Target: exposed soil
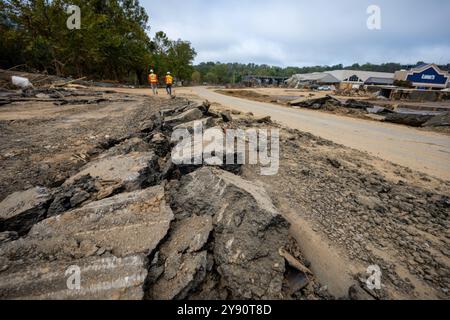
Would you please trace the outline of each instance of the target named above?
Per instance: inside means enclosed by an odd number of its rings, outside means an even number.
[[[232,96],[234,97],[247,99],[255,101],[264,102],[276,102],[276,100],[269,95],[259,93],[255,91],[251,90],[216,90],[217,93],[219,93]]]
[[[323,284],[328,285],[331,292],[337,296],[344,293],[349,284],[359,273],[364,274],[370,265],[379,265],[383,273],[383,290],[377,293],[383,298],[398,299],[412,298],[429,299],[448,299],[450,267],[450,235],[449,230],[450,198],[450,182],[437,179],[368,155],[295,130],[280,127],[282,136],[279,174],[272,176],[261,176],[259,167],[245,166],[243,172],[245,179],[263,182],[274,201],[292,224],[291,234],[296,238],[306,257],[312,264],[312,268]],[[255,126],[242,116],[242,120],[236,120],[235,127]]]
[[[21,102],[0,106],[0,143],[2,151],[0,155],[0,201],[13,192],[27,189],[37,185],[51,187],[56,187],[63,183],[68,177],[72,175],[105,145],[134,131],[148,117],[162,106],[171,105],[171,101],[161,98],[151,98],[151,104],[146,96],[135,96],[131,99],[126,95],[105,93],[101,96],[112,101],[103,102],[96,104],[81,104],[57,106],[50,102]],[[99,98],[95,91],[91,92],[82,99]],[[132,101],[123,102],[124,99]]]

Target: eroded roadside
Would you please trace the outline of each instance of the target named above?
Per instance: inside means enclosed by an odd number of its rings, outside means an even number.
[[[377,292],[380,298],[393,299],[418,298],[423,299],[448,298],[449,280],[449,223],[450,203],[448,198],[450,183],[388,162],[308,134],[273,124],[268,127],[278,127],[281,131],[280,171],[275,176],[261,176],[258,167],[244,166],[243,178],[263,183],[276,205],[291,224],[291,234],[295,236],[306,258],[310,260],[313,270],[323,283],[327,283],[331,292],[338,296],[345,292],[352,280],[362,278],[369,266],[378,265],[382,269],[384,290]],[[238,120],[243,115],[236,112],[236,127],[246,127],[246,119]]]

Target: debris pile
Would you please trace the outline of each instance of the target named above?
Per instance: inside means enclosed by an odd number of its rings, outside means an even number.
[[[336,90],[335,94],[339,96],[356,97],[366,97],[370,94],[367,91],[362,88],[356,89],[346,88],[348,89],[344,89]]]
[[[209,111],[209,104],[196,105],[185,103],[153,114],[140,122],[140,130],[118,140],[107,141],[99,148],[99,152],[59,187],[51,189],[37,188],[13,194],[0,203],[0,297],[4,299],[286,299],[299,297],[299,290],[315,283],[309,270],[289,252],[297,249],[289,241],[289,223],[280,215],[263,187],[239,177],[237,168],[219,168],[200,165],[188,167],[176,166],[171,162],[171,133],[176,128],[190,128],[196,119],[212,127],[232,120],[231,113],[217,115]],[[257,120],[267,124],[270,119]]]
[[[345,110],[349,112],[355,112],[363,114],[361,115],[373,114],[383,116],[377,120],[393,123],[416,127],[442,127],[449,126],[449,113],[435,114],[428,114],[423,111],[414,112],[413,110],[408,110],[408,112],[402,112],[398,110],[394,110],[387,107],[388,106],[383,107],[376,105],[369,101],[364,100],[350,99],[344,101],[330,95],[326,95],[325,97],[310,99],[306,99],[302,98],[289,102],[289,105],[293,107],[304,108],[315,110],[336,111],[341,110]]]
[[[110,100],[103,97],[104,93],[108,93],[107,91],[101,92],[94,92],[73,87],[65,88],[59,87],[57,88],[28,88],[20,90],[0,90],[0,106],[18,102],[47,102],[52,103],[57,106],[84,104],[97,104],[110,102]],[[132,101],[131,99],[122,99],[122,101],[127,102]]]
[[[22,72],[5,71],[0,69],[0,83],[5,82],[6,84],[0,86],[0,106],[18,102],[50,102],[57,106],[81,104],[95,104],[111,102],[102,96],[106,93],[114,93],[111,91],[96,92],[87,89],[95,83],[83,80],[86,78],[74,79],[64,78],[42,74],[33,74]],[[129,99],[123,99],[123,101],[133,101]],[[100,82],[94,84],[101,86]]]
[[[384,121],[399,124],[401,124],[414,127],[421,127],[426,123],[435,117],[430,115],[412,114],[391,113],[391,114],[386,115]]]
[[[272,96],[264,94],[259,93],[253,90],[216,90],[217,93],[219,93],[239,98],[247,99],[256,101],[265,102],[269,102],[274,99],[273,98]]]
[[[449,112],[433,117],[428,121],[423,124],[424,127],[439,127],[450,126],[450,112]]]
[[[316,110],[322,109],[323,110],[333,111],[334,110],[338,107],[343,105],[343,102],[329,95],[324,96],[326,97],[318,98],[304,100],[306,99],[302,98],[289,102],[290,107],[291,106]]]

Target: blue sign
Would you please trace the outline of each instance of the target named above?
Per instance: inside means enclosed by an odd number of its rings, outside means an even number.
[[[432,84],[435,85],[444,85],[448,82],[448,77],[443,75],[443,74],[438,73],[433,67],[430,67],[420,72],[415,72],[411,75],[408,75],[407,80],[414,83]]]

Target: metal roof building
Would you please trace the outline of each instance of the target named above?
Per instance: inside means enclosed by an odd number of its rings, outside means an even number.
[[[394,79],[385,78],[373,77],[369,77],[365,82],[366,85],[385,85],[390,86],[394,84]]]
[[[339,80],[330,74],[326,73],[312,73],[308,74],[299,74],[295,75],[290,79],[288,81],[292,80],[293,81],[297,83],[298,82],[312,82],[324,84],[335,84],[340,82]]]
[[[288,77],[265,76],[247,75],[249,76],[244,76],[242,81],[245,83],[249,84],[268,85],[278,85],[278,86],[288,80]]]
[[[300,74],[295,75],[288,80],[287,83],[292,86],[296,86],[302,83],[332,84],[336,84],[345,83],[358,85],[369,84],[385,85],[394,83],[394,73],[371,72],[367,71],[345,70],[333,70],[335,71],[330,71],[318,73]]]
[[[344,70],[336,70],[334,71],[326,72],[337,78],[341,82],[355,82],[360,84],[364,84],[367,80],[371,78],[378,79],[390,79],[394,80],[394,74],[392,73],[373,72],[367,71]]]

